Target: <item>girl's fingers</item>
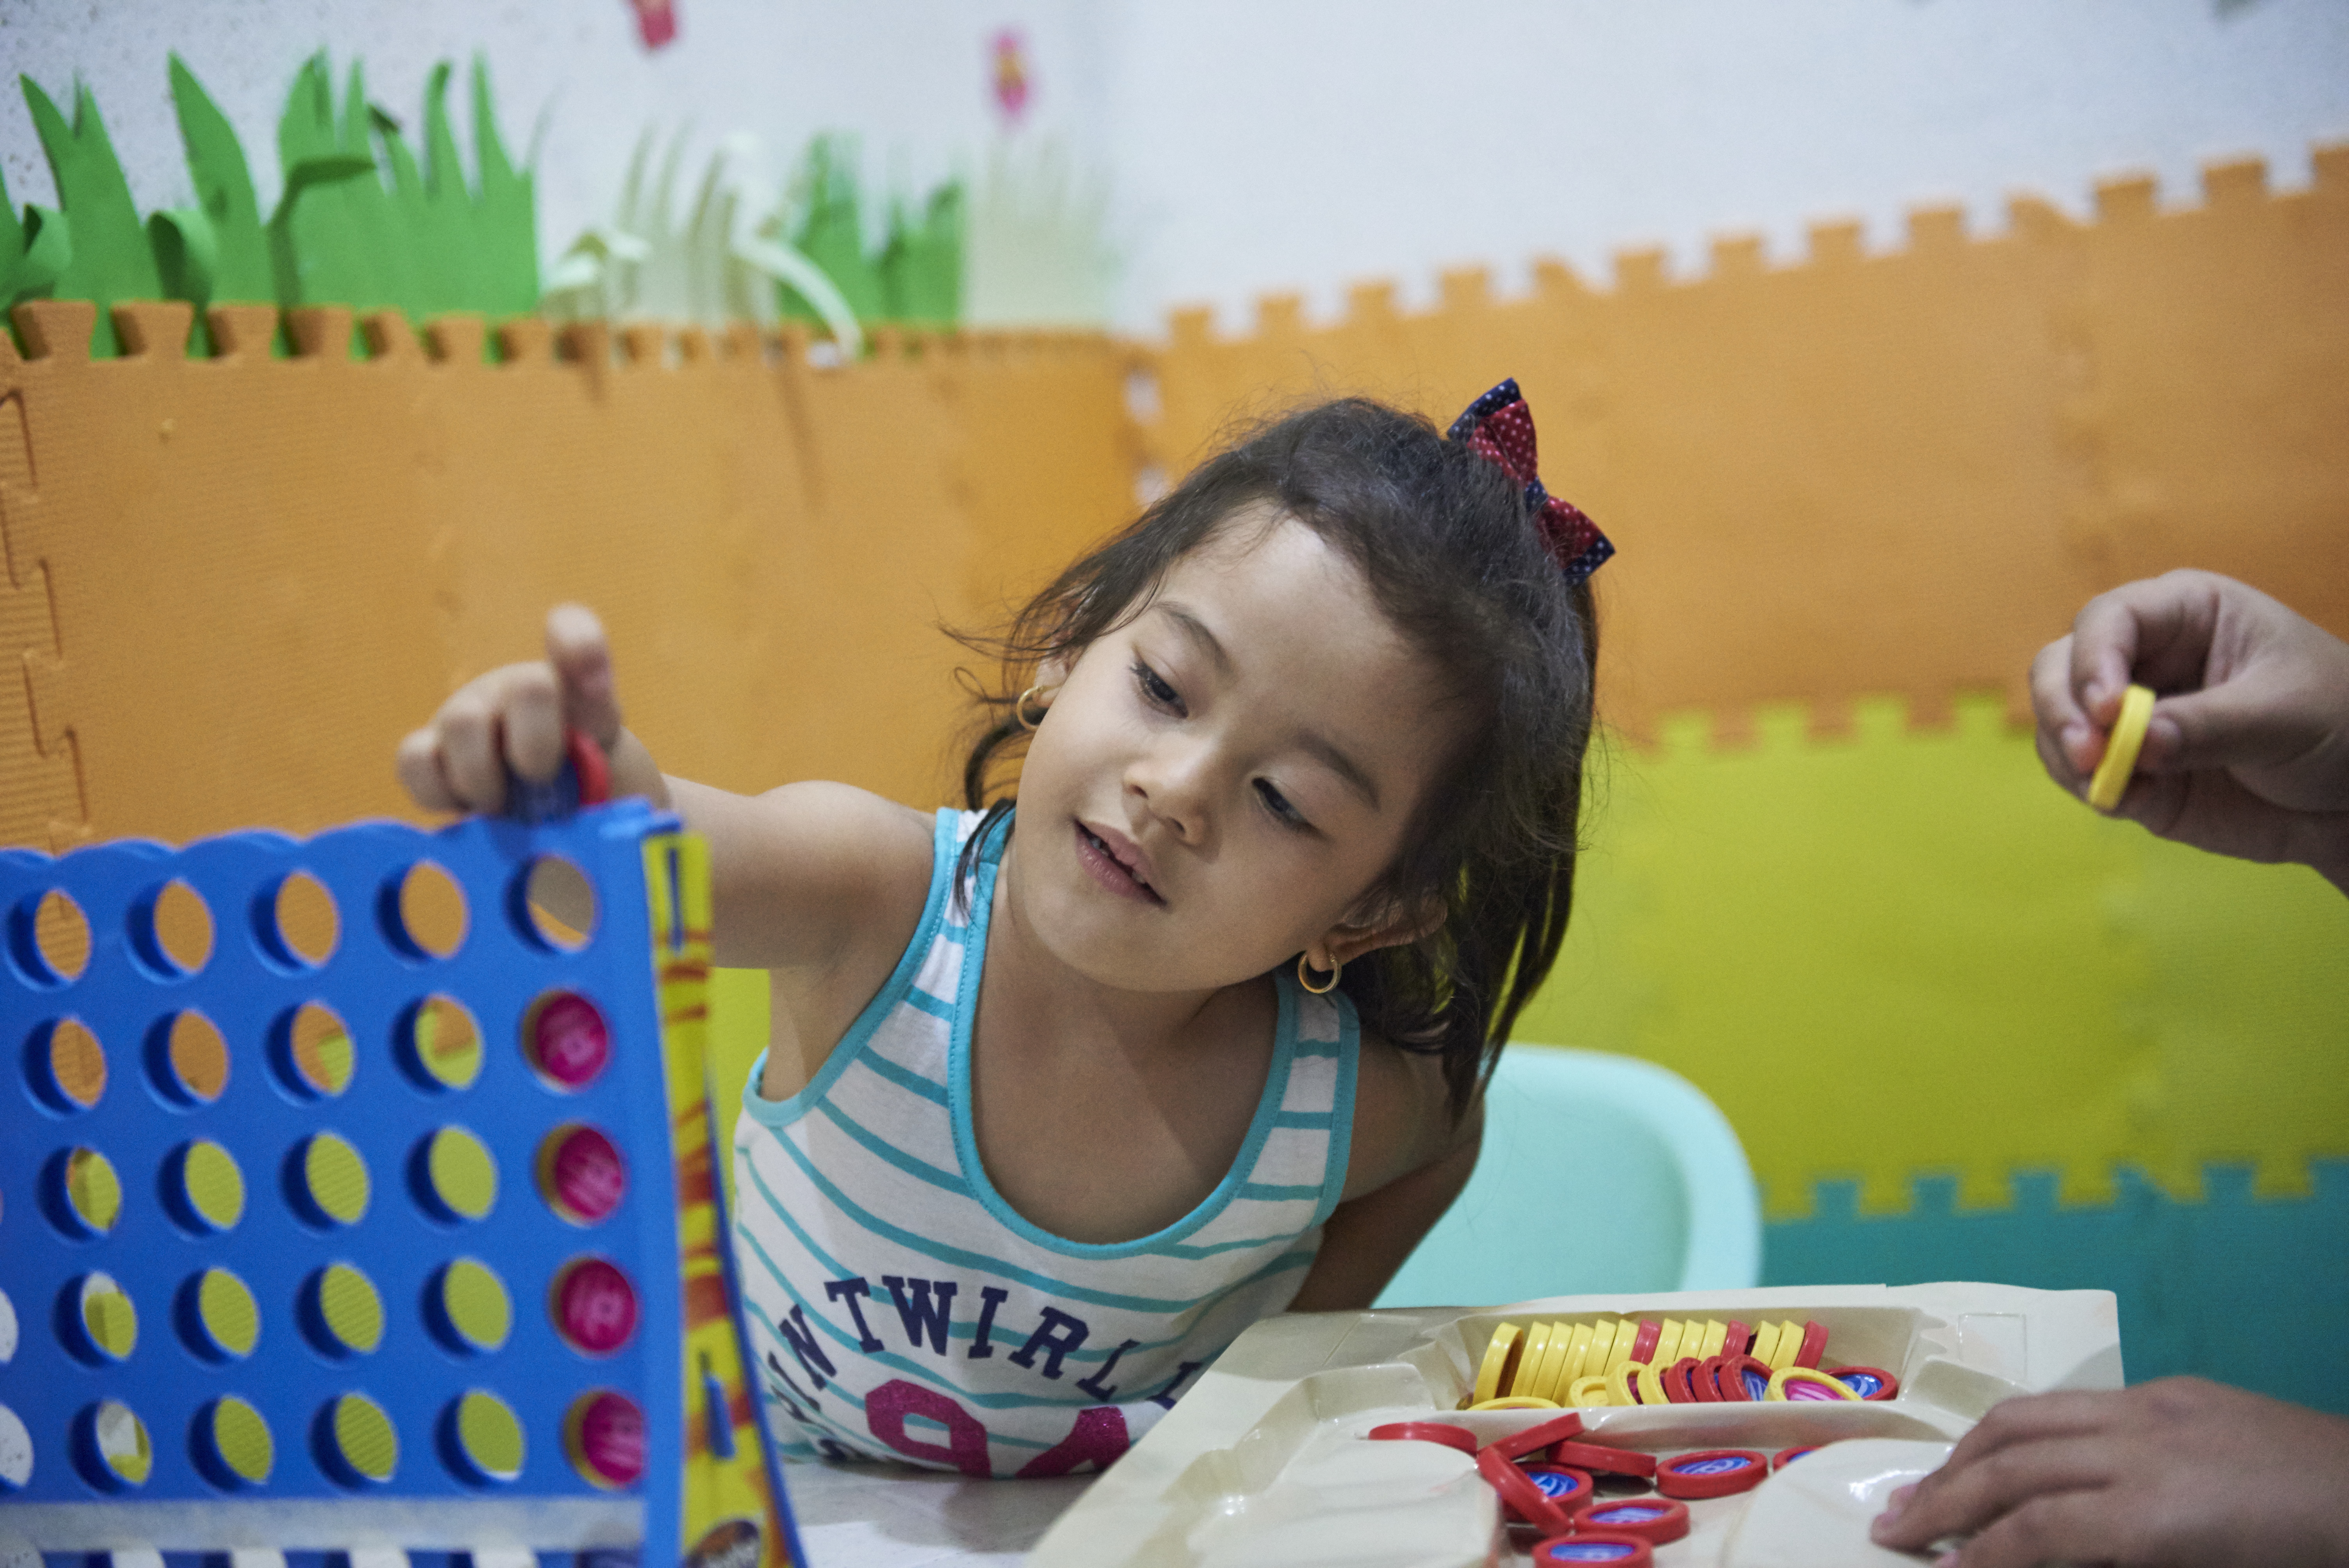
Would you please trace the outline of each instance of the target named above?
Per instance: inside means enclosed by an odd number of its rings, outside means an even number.
[[[564,722],[584,731],[608,753],[617,744],[624,727],[605,634],[595,614],[583,605],[564,603],[549,613],[546,627],[546,645],[549,661],[560,683]]]
[[[463,810],[442,775],[436,731],[429,727],[412,732],[399,742],[395,759],[397,777],[417,805],[429,811],[454,812]]]
[[[543,664],[514,666],[504,673],[503,690],[496,705],[502,716],[502,758],[504,766],[523,779],[542,784],[554,779],[563,764],[564,749],[563,705],[554,672]]]
[[[500,718],[481,681],[460,691],[444,705],[435,724],[440,735],[439,758],[443,778],[460,810],[492,813],[503,808],[506,793]]]

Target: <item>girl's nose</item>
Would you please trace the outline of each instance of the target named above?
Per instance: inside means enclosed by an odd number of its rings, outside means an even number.
[[[1195,847],[1204,842],[1210,822],[1207,803],[1210,798],[1211,748],[1187,737],[1164,735],[1136,756],[1126,770],[1125,788],[1141,797],[1150,811],[1169,828],[1179,841]]]

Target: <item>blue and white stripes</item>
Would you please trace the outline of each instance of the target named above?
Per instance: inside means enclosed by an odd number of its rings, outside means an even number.
[[[1282,1308],[1299,1286],[1345,1177],[1358,1048],[1353,1014],[1341,996],[1313,997],[1280,975],[1278,1034],[1267,1086],[1238,1159],[1215,1191],[1184,1220],[1140,1240],[1103,1245],[1066,1241],[1029,1223],[996,1193],[978,1160],[970,1110],[970,1028],[1004,823],[983,848],[967,902],[950,899],[952,876],[977,814],[941,811],[925,918],[895,971],[802,1092],[781,1102],[760,1099],[754,1069],[736,1140],[739,1266],[777,1435],[788,1450],[894,1458],[978,1473],[1050,1474],[1114,1459],[1247,1324]]]

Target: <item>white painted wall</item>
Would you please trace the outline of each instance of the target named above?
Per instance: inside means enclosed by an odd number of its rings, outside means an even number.
[[[2157,170],[2168,199],[2189,199],[2200,159],[2262,152],[2282,182],[2305,181],[2312,139],[2349,139],[2349,4],[2330,0],[1485,0],[1475,4],[1368,5],[1346,0],[1185,0],[1116,8],[1110,154],[1136,236],[1123,304],[1129,324],[1148,325],[1167,301],[1213,302],[1228,327],[1244,325],[1258,291],[1303,289],[1310,314],[1334,314],[1349,279],[1395,278],[1408,301],[1432,298],[1438,268],[1484,261],[1509,285],[1537,253],[1561,254],[1594,283],[1609,281],[1613,250],[1661,242],[1680,273],[1702,271],[1707,236],[1728,230],[1764,233],[1775,259],[1799,257],[1807,220],[1864,217],[1873,243],[1896,244],[1907,205],[1962,201],[1976,229],[2000,228],[2006,192],[2031,190],[2085,213],[2094,179],[2120,170]]]
[[[874,177],[919,186],[975,158],[994,128],[986,40],[1010,24],[1030,39],[1033,131],[1057,135],[1111,171],[1126,265],[1116,315],[1130,329],[1155,331],[1170,304],[1210,302],[1237,328],[1260,291],[1303,290],[1314,313],[1333,314],[1350,280],[1392,277],[1409,300],[1430,298],[1439,267],[1483,261],[1511,287],[1536,254],[1560,254],[1602,283],[1615,249],[1662,242],[1682,272],[1700,271],[1708,235],[1760,231],[1782,260],[1798,256],[1806,221],[1857,215],[1878,244],[1896,243],[1908,205],[1959,200],[1980,230],[1996,229],[2008,191],[2032,190],[2083,212],[2095,177],[2149,168],[2170,200],[2189,200],[2200,160],[2264,153],[2282,184],[2304,181],[2312,141],[2349,139],[2349,2],[2335,0],[1487,0],[1475,6],[1375,0],[679,0],[679,41],[647,56],[625,0],[0,0],[0,59],[62,95],[78,71],[95,86],[143,208],[187,200],[162,56],[178,48],[238,124],[250,153],[271,148],[281,98],[300,60],[319,46],[364,56],[378,100],[413,115],[431,61],[488,52],[509,142],[523,147],[543,115],[549,141],[539,169],[543,250],[550,255],[610,208],[628,152],[645,124],[694,122],[704,140],[748,129],[786,158],[820,129],[861,132]],[[0,160],[16,200],[49,201],[47,175],[19,98],[0,93]],[[266,154],[254,160],[266,198],[276,174]]]

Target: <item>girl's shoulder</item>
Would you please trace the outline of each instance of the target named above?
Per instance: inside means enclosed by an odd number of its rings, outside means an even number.
[[[1352,1133],[1343,1199],[1350,1200],[1377,1190],[1443,1158],[1467,1139],[1475,1137],[1476,1117],[1452,1118],[1439,1055],[1406,1049],[1364,1029],[1360,1036]]]

